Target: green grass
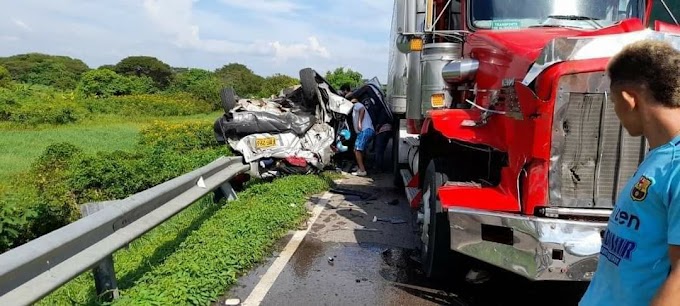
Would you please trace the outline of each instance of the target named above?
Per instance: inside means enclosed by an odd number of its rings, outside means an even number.
[[[18,173],[28,170],[31,164],[44,150],[49,145],[60,142],[69,142],[83,149],[85,153],[108,152],[119,150],[130,151],[137,142],[137,136],[141,128],[153,121],[158,120],[166,122],[178,122],[194,120],[213,121],[219,116],[219,112],[189,116],[154,118],[155,117],[136,118],[131,120],[115,116],[102,116],[76,124],[58,126],[50,125],[43,125],[36,127],[27,127],[14,124],[0,124],[0,183],[9,180]]]
[[[215,300],[235,283],[238,277],[266,257],[273,243],[306,218],[306,210],[303,204],[309,195],[323,191],[329,187],[330,181],[328,176],[291,176],[266,184],[254,183],[239,195],[239,199],[224,206],[210,204],[210,200],[205,199],[177,215],[132,243],[128,250],[121,250],[113,256],[122,297],[114,305],[206,305]],[[42,300],[37,305],[99,305],[94,290],[91,273],[86,272]]]

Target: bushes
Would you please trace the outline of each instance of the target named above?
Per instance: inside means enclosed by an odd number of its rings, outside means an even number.
[[[202,69],[189,69],[185,72],[178,73],[173,80],[170,90],[172,92],[185,92],[214,106],[214,110],[220,108],[220,98],[219,94],[221,87],[219,80],[213,73]]]
[[[133,116],[180,116],[211,112],[211,105],[200,101],[188,94],[157,94],[155,95],[138,95],[111,97],[104,99],[97,99],[93,98],[84,100],[83,104],[89,113],[96,114],[111,114],[120,115],[128,117]]]
[[[108,97],[135,94],[146,94],[155,92],[153,80],[148,77],[144,76],[139,77],[135,76],[128,77],[120,75],[113,71],[108,69],[97,69],[84,73],[79,83],[78,92],[87,97]]]
[[[216,141],[212,127],[202,122],[194,122],[176,123],[174,124],[157,121],[140,132],[140,144],[149,147],[162,148],[166,150],[171,150],[184,152],[193,150],[197,150],[209,148],[217,148],[221,146]]]
[[[74,95],[70,95],[57,92],[46,86],[33,86],[23,84],[15,86],[13,89],[0,88],[0,120],[34,125],[43,123],[52,124],[63,124],[75,122],[81,119],[85,116],[85,111],[76,101]]]
[[[66,143],[59,143],[47,147],[42,155],[32,167],[31,174],[36,195],[39,200],[35,209],[37,213],[35,222],[31,228],[31,232],[38,236],[42,235],[78,219],[80,214],[78,204],[72,190],[67,181],[71,173],[74,162],[82,156],[82,151],[74,145]]]
[[[141,132],[138,145],[134,152],[126,152],[118,151],[109,153],[85,154],[76,146],[66,143],[60,143],[48,146],[32,167],[26,178],[4,194],[0,195],[0,252],[57,229],[79,218],[79,205],[90,202],[124,198],[205,165],[219,157],[230,154],[226,146],[219,145],[212,135],[212,125],[208,123],[189,122],[180,124],[155,123]]]
[[[157,117],[190,115],[210,112],[213,107],[209,104],[201,101],[188,94],[151,94],[120,96],[113,96],[106,98],[89,98],[83,99],[73,92],[68,93],[56,91],[50,87],[20,84],[10,89],[0,87],[0,120],[32,125],[41,124],[64,124],[77,122],[87,117],[99,114],[110,114],[128,117],[151,116]],[[144,88],[151,81],[140,78],[132,77],[135,87]],[[116,74],[108,70],[98,70],[96,74],[88,72],[88,77],[106,71],[100,75]],[[103,78],[98,81],[110,80],[114,89],[116,80]],[[106,88],[104,95],[113,93]],[[85,85],[80,88],[91,88]]]
[[[9,88],[12,82],[11,74],[9,72],[4,66],[0,66],[0,88]]]

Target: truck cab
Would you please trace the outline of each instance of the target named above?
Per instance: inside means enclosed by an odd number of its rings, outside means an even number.
[[[589,281],[593,275],[600,251],[601,235],[612,213],[617,198],[648,150],[646,139],[629,136],[618,121],[608,94],[609,81],[604,71],[609,59],[627,44],[643,39],[665,40],[680,48],[678,29],[679,1],[659,0],[512,0],[395,0],[387,98],[397,119],[394,146],[394,176],[405,189],[421,230],[421,259],[424,270],[429,277],[440,271],[437,267],[449,261],[448,250],[471,257],[535,280]]]

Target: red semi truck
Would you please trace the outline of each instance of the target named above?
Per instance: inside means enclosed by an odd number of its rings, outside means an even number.
[[[676,16],[680,9],[680,1],[657,0],[395,0],[389,68],[387,98],[395,115],[394,168],[395,181],[403,185],[419,223],[423,269],[429,277],[442,271],[439,266],[446,263],[456,265],[448,255],[449,250],[513,272],[532,280],[589,281],[594,274],[600,250],[601,234],[610,219],[631,226],[639,226],[638,218],[616,211],[614,204],[619,192],[648,151],[646,140],[629,136],[620,125],[608,95],[609,81],[604,71],[608,60],[626,44],[646,38],[666,40],[680,48],[679,26]]]

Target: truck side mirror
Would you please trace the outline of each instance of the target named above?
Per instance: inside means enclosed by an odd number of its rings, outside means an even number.
[[[408,36],[402,34],[398,34],[396,38],[396,44],[398,51],[402,53],[407,54],[411,52],[410,44],[410,40]]]
[[[426,1],[422,0],[394,0],[394,4],[392,26],[393,43],[395,43],[399,52],[407,54],[413,51],[418,51],[422,50],[422,38],[418,37],[416,16],[418,12],[418,7],[424,7]]]

